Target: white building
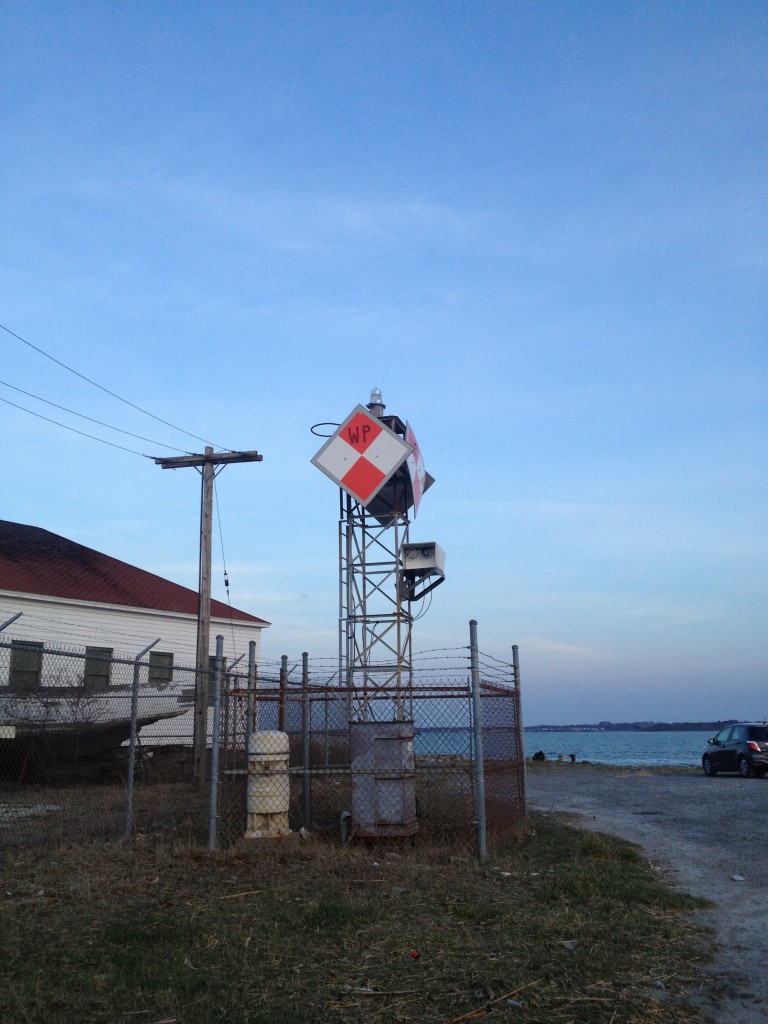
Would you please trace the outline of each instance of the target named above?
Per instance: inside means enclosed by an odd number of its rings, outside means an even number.
[[[0,637],[42,642],[47,646],[83,646],[113,649],[114,653],[130,657],[159,637],[156,654],[172,654],[175,662],[193,666],[195,659],[198,592],[39,528],[0,521],[0,624],[19,612],[23,614]],[[228,660],[247,652],[250,640],[256,641],[259,658],[261,631],[270,623],[252,614],[213,600],[211,604],[211,655],[215,650],[215,634],[225,635],[225,653]],[[9,681],[0,677],[0,686]]]
[[[0,713],[6,707],[5,720],[11,722],[10,708],[25,705],[27,718],[49,713],[53,698],[66,696],[71,704],[73,686],[92,703],[118,706],[105,698],[130,689],[131,667],[119,661],[131,662],[144,648],[158,640],[147,657],[141,688],[146,696],[151,691],[168,696],[183,683],[187,693],[194,688],[198,600],[197,592],[40,528],[0,520],[0,625],[22,613],[0,632]],[[231,663],[242,655],[241,669],[247,664],[250,642],[254,641],[259,662],[261,631],[270,624],[259,617],[215,600],[211,602],[211,655],[215,654],[215,636],[224,635],[226,662]],[[68,661],[59,651],[79,652],[77,659]],[[38,704],[44,711],[29,712]]]

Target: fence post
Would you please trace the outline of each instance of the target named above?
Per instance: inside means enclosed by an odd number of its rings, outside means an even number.
[[[522,708],[521,683],[518,644],[512,645],[513,677],[514,688],[516,693],[517,731],[517,739],[519,748],[524,755],[524,740]]]
[[[256,641],[249,641],[247,688],[246,720],[245,737],[245,749],[247,755],[248,747],[248,742],[254,730],[258,728],[258,709],[255,705],[256,667]]]
[[[285,731],[286,698],[288,673],[287,667],[288,657],[286,654],[281,657],[281,664],[279,680],[279,689],[278,720],[277,727],[278,731]]]
[[[224,769],[236,767],[236,753],[237,717],[234,709],[232,694],[237,685],[238,674],[232,671],[245,655],[240,655],[236,659],[226,666],[222,681],[222,720],[219,731],[220,739],[220,750],[223,745]]]
[[[133,806],[134,784],[136,751],[138,731],[137,721],[138,713],[138,699],[140,664],[140,660],[146,654],[162,639],[158,638],[141,651],[135,658],[133,664],[133,675],[131,705],[130,733],[127,778],[124,838],[126,842],[131,840],[133,828]]]
[[[218,790],[219,774],[220,711],[221,707],[222,672],[224,636],[219,634],[216,638],[216,647],[214,681],[214,693],[211,766],[209,805],[209,837],[208,848],[211,853],[217,849]]]
[[[302,657],[302,794],[302,815],[304,827],[308,829],[311,812],[310,797],[311,793],[310,778],[310,738],[311,710],[309,690],[308,652],[303,652]]]
[[[487,860],[487,841],[484,774],[481,701],[480,696],[480,677],[477,638],[477,621],[473,619],[470,623],[470,640],[473,718],[475,799],[477,822],[478,856],[481,864]]]
[[[515,691],[516,729],[516,738],[521,757],[522,771],[520,776],[521,784],[519,793],[524,819],[528,818],[527,798],[526,789],[527,783],[522,708],[521,683],[518,644],[513,644],[512,648],[513,670],[513,679]]]

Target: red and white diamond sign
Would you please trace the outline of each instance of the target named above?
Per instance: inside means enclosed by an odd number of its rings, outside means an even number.
[[[318,468],[363,506],[371,501],[382,487],[405,461],[412,451],[412,446],[374,416],[363,405],[358,405],[311,461]]]
[[[417,514],[420,501],[423,493],[426,488],[426,472],[420,448],[410,423],[406,423],[406,440],[413,449],[406,462],[412,484],[414,519]]]

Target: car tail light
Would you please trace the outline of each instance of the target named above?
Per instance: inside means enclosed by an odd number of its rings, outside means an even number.
[[[758,752],[760,752],[761,749],[758,743],[754,741],[748,741],[746,745],[751,750]]]

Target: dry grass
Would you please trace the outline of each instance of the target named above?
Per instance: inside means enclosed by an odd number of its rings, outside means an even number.
[[[698,938],[689,916],[696,902],[664,886],[630,845],[601,835],[571,830],[548,818],[535,818],[535,832],[523,843],[511,845],[483,872],[462,844],[433,843],[424,835],[413,845],[341,846],[297,839],[241,844],[214,856],[154,838],[141,841],[132,849],[114,844],[63,848],[47,855],[29,852],[8,855],[4,868],[0,908],[0,1020],[21,1024],[172,1024],[351,1024],[355,1022],[456,1022],[482,1019],[556,1024],[689,1024],[700,1019],[682,997],[695,980]]]

